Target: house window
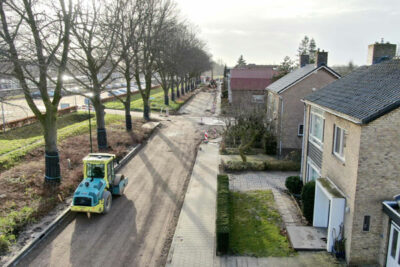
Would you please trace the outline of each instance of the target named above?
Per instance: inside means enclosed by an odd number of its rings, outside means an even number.
[[[304,126],[305,125],[301,124],[299,125],[298,126],[298,136],[303,136],[304,130]]]
[[[322,149],[324,130],[324,119],[321,111],[314,109],[311,110],[310,118],[310,122],[309,139],[312,142],[321,149]]]
[[[345,130],[341,128],[336,125],[334,125],[334,133],[333,148],[333,152],[336,156],[342,160],[344,160],[344,152]]]
[[[366,216],[364,216],[363,229],[363,231],[369,231],[370,225],[370,216],[368,215]]]
[[[264,95],[252,95],[252,102],[255,103],[264,103]]]
[[[321,177],[319,168],[317,167],[316,166],[310,158],[308,158],[307,161],[307,182],[311,181],[315,181],[317,179]]]

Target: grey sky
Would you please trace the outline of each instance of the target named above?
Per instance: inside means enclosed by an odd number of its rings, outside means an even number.
[[[317,46],[329,52],[328,65],[346,64],[351,60],[358,65],[366,64],[367,52],[367,45],[384,38],[388,42],[400,44],[400,0],[246,0],[176,0],[183,16],[199,27],[201,37],[208,43],[208,47],[215,60],[221,59],[229,65],[234,65],[241,53],[248,63],[266,64],[280,63],[285,55],[294,58],[300,41],[306,34],[316,40]]]

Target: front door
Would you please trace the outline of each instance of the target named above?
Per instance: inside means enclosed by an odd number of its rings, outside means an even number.
[[[399,267],[400,265],[400,232],[400,227],[398,226],[393,222],[392,221],[391,227],[389,240],[388,247],[387,263],[386,267]]]

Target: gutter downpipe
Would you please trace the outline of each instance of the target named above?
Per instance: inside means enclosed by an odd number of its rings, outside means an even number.
[[[280,135],[279,148],[279,155],[281,158],[282,152],[282,123],[283,111],[284,109],[282,96],[279,96],[280,102],[281,102],[281,106],[280,123],[280,132],[279,137]]]
[[[305,143],[304,139],[306,134],[305,130],[306,120],[306,116],[307,108],[306,110],[306,105],[304,102],[304,108],[303,125],[303,130],[302,143],[301,158],[301,162],[300,177],[302,181],[303,179],[303,175],[302,177],[304,166],[304,159],[305,147]]]

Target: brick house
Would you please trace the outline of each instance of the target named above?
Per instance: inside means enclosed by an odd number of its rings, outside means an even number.
[[[316,59],[316,64],[308,64],[309,60],[309,55],[302,55],[300,59],[300,67],[284,76],[266,87],[267,97],[267,117],[272,126],[272,129],[277,137],[278,151],[279,155],[284,155],[293,150],[301,151],[302,144],[304,113],[304,106],[301,100],[307,95],[321,88],[338,79],[341,76],[327,66],[328,52],[317,52]]]
[[[345,240],[346,260],[348,264],[378,264],[384,266],[388,259],[387,266],[399,266],[400,241],[395,248],[396,265],[390,265],[388,256],[389,226],[391,222],[382,210],[382,202],[400,193],[400,59],[393,59],[382,63],[358,68],[348,75],[305,97],[304,101],[306,113],[301,175],[304,182],[316,180],[313,226],[327,229],[327,251],[331,251],[336,238],[343,227]]]
[[[251,109],[256,108],[265,108],[265,87],[269,85],[273,76],[277,74],[276,66],[272,65],[256,65],[252,64],[242,68],[234,68],[230,70],[228,85],[228,99],[232,106],[239,108]]]

